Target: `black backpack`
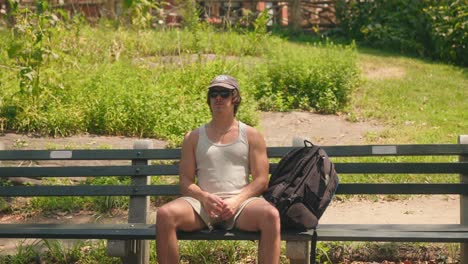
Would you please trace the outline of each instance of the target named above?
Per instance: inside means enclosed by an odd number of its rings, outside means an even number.
[[[277,167],[271,175],[268,189],[263,195],[265,199],[271,203],[278,209],[280,216],[282,229],[295,229],[302,230],[315,229],[320,218],[331,201],[339,184],[339,179],[333,163],[329,160],[328,156],[324,150],[318,146],[314,145],[309,141],[305,140],[304,147],[294,149],[287,153],[280,161]],[[317,239],[317,234],[314,230],[311,247],[310,263],[315,263],[315,251]]]
[[[333,163],[329,160],[328,156],[324,150],[318,146],[314,145],[309,141],[305,140],[303,148],[296,148],[287,153],[280,161],[277,167],[271,175],[267,191],[263,194],[264,198],[275,206],[280,213],[282,229],[298,229],[303,230],[312,229],[316,227],[320,218],[331,201],[339,184],[339,179]]]

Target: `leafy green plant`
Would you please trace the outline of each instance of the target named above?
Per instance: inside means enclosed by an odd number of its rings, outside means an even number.
[[[376,47],[381,47],[410,52],[416,52],[424,56],[426,47],[421,42],[428,39],[426,20],[422,12],[423,1],[399,0],[397,1],[350,1],[346,3],[343,1],[339,1],[338,6],[338,14],[341,26],[353,37],[357,37]]]
[[[0,197],[0,212],[7,212],[11,210],[11,208],[7,201],[2,197]]]
[[[9,45],[8,52],[9,57],[15,61],[15,66],[19,69],[18,76],[19,80],[20,94],[25,95],[35,100],[44,92],[44,87],[41,83],[41,71],[49,58],[58,56],[54,52],[51,45],[53,32],[53,28],[58,24],[59,20],[57,16],[48,10],[48,3],[45,1],[37,1],[36,12],[32,12],[29,8],[21,9],[16,17],[16,22],[12,30],[12,32],[15,37]]]
[[[45,240],[39,239],[28,245],[25,241],[20,241],[18,244],[16,253],[12,255],[0,255],[0,263],[16,264],[33,263],[50,263],[73,264],[77,263],[90,264],[98,263],[109,264],[116,264],[121,262],[120,258],[110,257],[106,254],[106,241],[102,240],[92,241],[80,241],[69,244],[62,243],[58,240]]]
[[[84,208],[89,207],[90,201],[90,197],[72,197],[66,196],[64,197],[33,197],[30,201],[30,205],[32,209],[39,210],[43,212],[61,211],[64,212],[72,212]]]
[[[325,243],[317,243],[316,250],[316,262],[318,263],[329,264],[333,263],[330,258],[329,254],[330,250],[330,245],[329,245]]]
[[[243,51],[244,54],[254,56],[258,54],[264,54],[268,47],[267,45],[258,45],[258,43],[267,43],[269,35],[267,29],[268,23],[270,19],[270,16],[266,10],[263,11],[258,13],[257,17],[255,19],[252,23],[252,31],[245,31],[246,39],[248,40],[248,44]]]
[[[468,6],[466,1],[460,0],[449,1],[445,0],[429,6],[424,9],[425,13],[428,15],[431,25],[430,34],[432,42],[433,50],[432,56],[438,58],[452,61],[461,65],[468,66],[468,55],[465,54],[468,47]]]
[[[128,209],[129,203],[129,197],[115,196],[108,196],[100,197],[102,196],[91,197],[92,204],[90,205],[91,209],[102,213],[106,213],[116,208],[124,209]],[[128,185],[130,182],[130,177],[97,177],[99,178],[88,179],[86,184],[95,185]]]
[[[270,53],[269,64],[257,70],[259,82],[257,82],[256,97],[259,101],[261,108],[265,110],[277,110],[282,111],[294,109],[314,110],[325,113],[334,113],[343,109],[349,101],[349,97],[353,89],[358,83],[358,75],[353,48],[337,46],[331,43],[325,45],[325,49],[319,46],[311,47],[303,47],[291,44],[281,43],[279,48]]]
[[[460,0],[448,0],[438,1],[434,0],[414,1],[408,0],[386,1],[359,1],[355,0],[347,1],[341,0],[336,2],[337,8],[337,16],[341,27],[348,37],[355,38],[371,46],[395,50],[405,53],[434,58],[457,63],[461,65],[467,65],[466,46],[468,42],[467,27],[468,23],[466,19],[468,12],[466,1]]]
[[[196,31],[200,28],[201,24],[200,17],[201,10],[200,9],[197,5],[195,1],[187,0],[178,0],[178,4],[180,5],[182,21],[184,27],[188,29],[190,31]]]
[[[38,251],[37,253],[37,248],[40,244],[40,240],[35,240],[33,243],[24,245],[25,241],[19,241],[17,245],[17,251],[15,256],[14,257],[10,256],[6,256],[6,263],[17,264],[19,264],[35,262],[40,259]],[[0,261],[2,260],[0,257]]]
[[[256,243],[247,241],[180,241],[181,260],[191,263],[235,263],[249,256],[252,258],[256,258]]]
[[[70,248],[68,248],[59,241],[57,240],[49,240],[45,239],[41,241],[47,250],[47,257],[51,262],[58,263],[74,263],[79,260],[80,254],[80,244],[75,244]]]
[[[158,20],[160,20],[162,15],[162,11],[159,3],[153,1],[145,0],[123,0],[125,11],[125,18],[129,21],[132,26],[136,28],[143,29],[151,27],[154,25],[159,25]]]

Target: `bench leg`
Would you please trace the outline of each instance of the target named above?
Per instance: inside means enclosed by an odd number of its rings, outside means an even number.
[[[306,241],[286,241],[286,255],[289,260],[290,258],[290,263],[293,264],[310,264],[310,260],[309,257],[311,252],[310,251],[310,242]]]
[[[460,195],[460,223],[465,225],[468,224],[468,195]],[[460,248],[461,249],[460,256],[460,263],[468,263],[468,243],[461,243]],[[458,139],[458,143],[461,144],[468,144],[468,135],[460,135]],[[460,174],[460,182],[464,183],[468,183],[468,175]],[[468,156],[460,156],[458,161],[464,162],[468,162]]]
[[[114,257],[120,257],[123,264],[148,264],[149,260],[148,255],[149,257],[149,241],[141,240],[108,240],[107,245],[107,255]]]
[[[107,255],[111,256],[112,257],[125,257],[127,254],[127,244],[125,240],[108,240],[107,243]]]
[[[128,254],[128,255],[122,258],[122,264],[148,264],[149,262],[149,241],[141,240],[129,240],[131,241],[127,241],[129,247]]]
[[[145,240],[131,240],[127,242],[127,250],[128,254],[124,257],[122,257],[122,263],[127,264],[149,264],[149,252],[150,250],[149,241]],[[129,207],[128,223],[149,223],[149,208],[150,200],[149,196],[130,196]],[[146,175],[131,176],[131,185],[136,188],[139,186],[145,186],[150,185],[150,177]],[[153,149],[153,144],[151,140],[135,140],[133,148],[136,149]],[[149,165],[149,161],[145,159],[132,160],[132,165]]]

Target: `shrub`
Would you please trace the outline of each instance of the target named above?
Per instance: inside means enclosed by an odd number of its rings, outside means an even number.
[[[339,0],[337,4],[337,15],[341,27],[348,37],[354,38],[374,47],[386,48],[412,54],[434,58],[457,63],[461,65],[467,65],[468,57],[465,52],[468,44],[467,22],[468,8],[464,0],[431,0],[417,1],[407,0],[385,1],[375,1]]]
[[[258,68],[255,94],[262,110],[273,110],[284,111],[294,109],[314,110],[325,113],[334,113],[344,109],[349,100],[353,88],[358,82],[358,74],[355,51],[353,47],[345,47],[329,43],[305,47],[288,43],[281,43],[270,55],[268,63]]]
[[[426,18],[423,13],[424,1],[400,0],[396,1],[349,1],[349,3],[342,3],[345,1],[340,1],[338,11],[341,25],[350,36],[360,39],[373,46],[387,48],[400,51],[418,53],[422,55],[426,53],[426,47],[422,44],[429,39],[427,27],[428,27]]]
[[[468,45],[468,5],[466,5],[466,1],[460,0],[456,0],[454,1],[442,1],[438,4],[432,5],[424,9],[425,13],[428,15],[431,26],[430,34],[432,43],[433,51],[432,56],[436,58],[445,59],[461,65],[468,66],[468,57],[467,53]]]

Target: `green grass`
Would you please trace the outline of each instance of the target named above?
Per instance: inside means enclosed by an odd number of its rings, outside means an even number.
[[[351,112],[365,120],[371,119],[376,120],[385,125],[386,129],[382,132],[368,135],[367,139],[369,143],[396,143],[400,144],[419,143],[433,144],[444,143],[457,143],[458,135],[466,134],[468,127],[468,69],[464,68],[391,54],[368,49],[361,49],[358,53],[358,61],[363,67],[371,65],[378,71],[392,70],[402,75],[380,79],[368,79],[354,92]]]
[[[354,91],[349,111],[350,119],[362,121],[376,121],[385,127],[383,131],[368,133],[365,140],[370,144],[437,144],[456,143],[459,135],[468,134],[468,112],[465,108],[468,104],[468,70],[464,68],[412,58],[368,48],[359,48],[358,53],[358,63],[362,71],[363,83]],[[341,177],[342,182],[376,182],[399,183],[409,182],[432,183],[459,182],[459,175],[446,175],[442,174],[432,175],[404,174],[386,175],[345,175]],[[359,161],[364,162],[445,162],[458,160],[457,156],[439,157],[416,157],[367,158],[353,159],[345,158],[333,159],[337,162]]]

